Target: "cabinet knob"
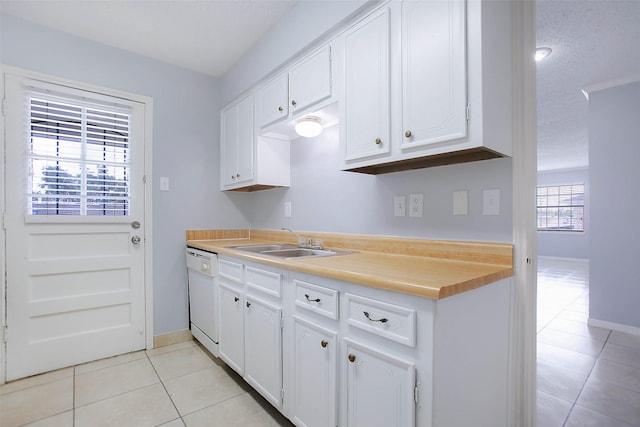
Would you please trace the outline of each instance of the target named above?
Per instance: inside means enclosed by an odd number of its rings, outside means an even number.
[[[357,357],[353,354],[349,354],[348,357],[349,362],[351,362],[351,363],[355,362],[356,358]]]
[[[328,344],[329,343],[325,340],[322,340],[321,342],[321,346],[324,348],[326,348]]]
[[[248,300],[246,303],[246,307],[248,308],[252,305],[251,304]]]
[[[296,106],[297,104],[295,100],[292,100],[291,103],[292,106]]]
[[[375,143],[378,145],[380,145],[382,141],[381,138],[376,138]]]
[[[408,129],[405,133],[405,137],[408,138],[412,137],[412,132],[409,130]]]
[[[235,179],[235,175],[231,175],[231,179]]]
[[[281,106],[279,106],[278,109],[279,112],[283,112],[283,107]]]
[[[234,302],[238,302],[239,301],[239,297],[234,297]]]
[[[240,175],[238,172],[236,175],[236,178],[239,178],[240,176]]]

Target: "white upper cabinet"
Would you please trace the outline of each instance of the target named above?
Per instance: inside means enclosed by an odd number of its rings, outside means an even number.
[[[465,2],[460,0],[442,1],[423,1],[407,0],[402,3],[402,97],[403,103],[402,114],[403,130],[402,149],[465,137],[467,133],[466,107],[467,103],[465,31]]]
[[[328,44],[322,48],[312,53],[291,67],[288,71],[268,82],[257,91],[258,128],[263,129],[287,119],[293,118],[299,113],[303,113],[329,99],[332,95],[331,49]]]
[[[223,109],[221,113],[221,190],[253,191],[271,188],[290,186],[290,152],[289,141],[279,138],[256,135],[254,117],[254,96],[250,95]]]
[[[374,174],[511,156],[511,49],[510,2],[450,0],[432,1],[405,0],[388,3],[345,32],[344,84],[341,110],[343,170]],[[386,90],[390,84],[390,139],[381,139],[378,150],[368,145],[370,131],[386,124],[378,91]],[[357,37],[365,38],[365,33],[371,50],[377,44],[379,55],[353,46]],[[379,21],[385,13],[389,14],[389,37]],[[380,81],[389,68],[389,83]],[[376,35],[368,30],[374,25],[379,26]],[[367,63],[371,66],[364,72],[361,63]],[[381,53],[389,49],[388,59]],[[353,100],[354,94],[358,94],[358,100]]]
[[[290,111],[294,114],[299,111],[303,111],[308,108],[313,106],[330,97],[332,88],[331,79],[331,51],[329,46],[326,46],[312,54],[293,67],[289,73],[289,85]]]
[[[345,33],[344,40],[345,59],[344,64],[344,83],[341,101],[341,139],[349,142],[345,146],[345,160],[351,160],[384,156],[390,153],[391,146],[390,65],[390,17],[388,8],[384,7],[350,29]]]
[[[288,117],[289,112],[288,83],[288,75],[286,74],[280,76],[268,83],[261,89],[257,92],[257,105],[259,121],[259,127],[262,128]]]
[[[253,96],[249,96],[221,112],[221,183],[223,188],[235,186],[253,179],[254,141],[254,105]]]

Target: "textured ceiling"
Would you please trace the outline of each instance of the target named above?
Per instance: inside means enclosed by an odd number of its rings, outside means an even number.
[[[298,2],[289,0],[135,0],[0,0],[0,11],[12,15],[75,35],[213,76],[222,76],[249,49],[286,13]]]
[[[588,103],[581,91],[584,87],[598,83],[640,73],[640,1],[596,0],[537,0],[537,46],[547,46],[553,49],[552,55],[537,64],[538,170],[547,170],[582,167],[588,167]]]

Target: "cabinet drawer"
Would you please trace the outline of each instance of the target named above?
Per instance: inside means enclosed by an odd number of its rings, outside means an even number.
[[[346,294],[348,323],[351,326],[361,329],[388,339],[411,347],[415,347],[416,337],[416,314],[415,310],[351,294]]]
[[[242,286],[243,279],[242,277],[243,269],[243,265],[239,263],[223,259],[219,259],[219,273],[220,277],[225,283],[232,284],[238,286]]]
[[[280,298],[282,291],[282,276],[281,274],[250,267],[246,267],[245,276],[248,288],[255,289],[273,296]]]
[[[295,293],[296,297],[295,304],[297,306],[316,313],[328,318],[337,320],[339,316],[339,292],[335,290],[294,279]]]

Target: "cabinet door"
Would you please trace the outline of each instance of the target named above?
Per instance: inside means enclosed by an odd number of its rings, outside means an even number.
[[[295,316],[293,322],[294,333],[293,368],[293,390],[291,390],[292,412],[291,416],[294,423],[299,426],[314,427],[333,427],[337,425],[336,420],[336,366],[337,344],[336,333],[327,330],[314,325]]]
[[[245,303],[245,380],[259,392],[273,405],[280,408],[282,404],[282,331],[281,327],[282,309],[255,298],[247,296]]]
[[[346,151],[345,160],[353,160],[382,155],[390,153],[391,144],[390,131],[390,70],[389,47],[390,43],[389,20],[389,8],[384,8],[348,31],[345,35],[344,116],[340,119],[343,125]]]
[[[238,105],[238,115],[239,119],[237,151],[237,174],[236,183],[250,181],[254,179],[254,149],[255,145],[254,136],[255,132],[254,125],[254,97],[250,96]]]
[[[259,90],[256,101],[257,109],[258,121],[260,128],[264,127],[287,117],[288,115],[288,75],[284,74],[266,85]]]
[[[415,426],[415,400],[414,396],[415,378],[415,370],[414,365],[346,339],[345,339],[347,354],[345,361],[348,365],[347,386],[347,426],[352,427],[400,427]]]
[[[233,185],[235,183],[237,170],[237,153],[238,137],[237,130],[239,127],[238,107],[234,106],[221,112],[221,181],[222,187]]]
[[[244,374],[244,329],[242,299],[241,294],[230,289],[221,284],[219,288],[219,347],[220,357],[231,367],[240,374]]]
[[[403,131],[401,148],[406,149],[465,137],[467,134],[466,95],[465,0],[427,1],[405,0],[402,4],[402,55],[403,77],[402,81],[403,105]]]
[[[318,103],[330,97],[332,88],[331,81],[331,68],[330,49],[328,46],[313,54],[291,69],[289,76],[289,85],[290,111],[294,113]]]

